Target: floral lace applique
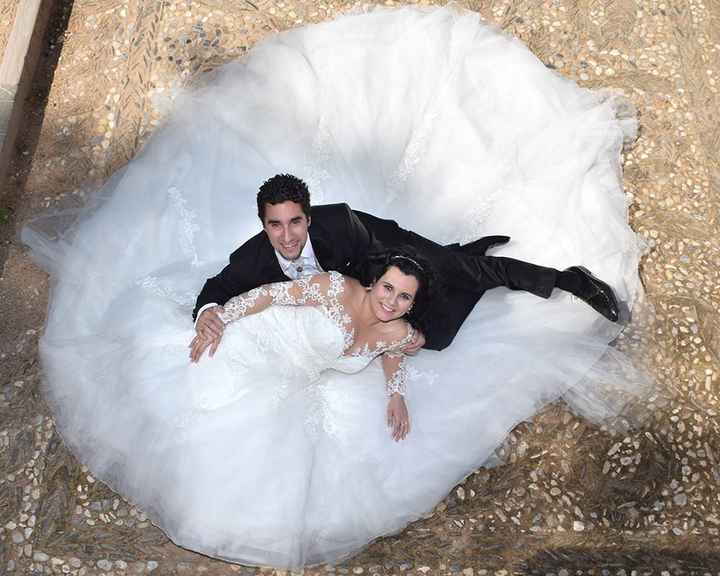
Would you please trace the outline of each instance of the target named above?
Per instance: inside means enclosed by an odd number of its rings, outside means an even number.
[[[398,393],[404,396],[406,392],[408,376],[407,363],[407,356],[403,356],[400,364],[390,379],[386,380],[386,392],[388,396]]]
[[[324,183],[330,179],[330,171],[327,167],[332,157],[330,149],[332,141],[332,137],[327,121],[323,113],[318,120],[318,127],[311,146],[309,147],[308,158],[305,163],[303,174],[303,178],[308,185],[309,189],[313,191],[313,198],[314,202],[319,204],[323,203],[324,193]]]
[[[266,287],[261,286],[231,299],[224,306],[224,311],[218,315],[224,323],[228,323],[233,320],[246,316],[256,305],[258,298],[269,293]]]
[[[407,335],[403,338],[395,342],[383,352],[389,359],[401,358],[400,362],[393,374],[386,381],[386,393],[389,397],[395,393],[405,396],[409,377],[409,367],[407,364],[408,357],[402,352],[402,348],[411,342],[416,334],[414,328],[410,325]]]
[[[149,275],[136,281],[137,285],[160,297],[171,300],[181,306],[188,306],[193,304],[196,298],[196,292],[179,290],[153,275]]]
[[[411,342],[415,334],[415,330],[409,325],[407,334],[399,340],[389,343],[383,340],[377,340],[372,348],[369,342],[365,343],[357,349],[345,355],[354,357],[361,356],[374,358],[384,353],[391,357],[399,357],[404,355],[400,350],[406,345]]]
[[[333,271],[327,274],[328,284],[323,289],[323,282],[317,280],[318,276],[262,286],[230,299],[225,305],[220,317],[225,324],[234,320],[265,309],[270,305],[317,305],[329,319],[340,329],[343,339],[343,357],[362,357],[370,359],[385,354],[390,358],[402,358],[394,372],[388,377],[387,388],[388,395],[395,393],[405,394],[407,380],[406,361],[401,349],[415,337],[415,330],[410,326],[406,335],[399,340],[388,343],[382,339],[373,343],[367,342],[352,351],[355,340],[355,331],[352,324],[352,319],[345,309],[340,298],[345,289],[345,280],[340,273]]]
[[[320,307],[323,311],[341,330],[343,337],[343,349],[347,350],[352,346],[354,339],[354,331],[351,317],[345,310],[340,300],[345,288],[343,276],[334,270],[327,274],[330,283],[324,291],[317,280],[313,281],[313,277],[300,279],[289,282],[282,282],[262,286],[230,299],[224,306],[224,310],[220,315],[221,320],[226,324],[237,319],[262,310],[271,304],[280,305],[315,305]]]
[[[190,258],[192,267],[197,267],[200,263],[195,247],[195,234],[200,228],[196,221],[197,219],[195,212],[187,208],[187,201],[180,190],[174,186],[168,187],[168,194],[172,202],[173,206],[177,211],[181,228],[181,232],[178,238],[180,248],[184,255]]]

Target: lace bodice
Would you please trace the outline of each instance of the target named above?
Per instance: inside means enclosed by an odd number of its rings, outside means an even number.
[[[414,338],[414,330],[408,324],[406,333],[401,337],[389,342],[380,338],[366,342],[356,342],[356,332],[351,315],[347,312],[342,302],[347,280],[339,273],[335,271],[297,280],[264,285],[228,300],[220,314],[221,320],[227,324],[231,322],[262,311],[271,306],[309,306],[319,309],[323,314],[338,330],[342,340],[341,352],[326,367],[346,372],[355,372],[361,370],[373,359],[382,355],[386,379],[386,390],[389,396],[395,393],[405,394],[407,378],[406,356],[400,350]],[[312,328],[304,327],[299,330],[307,333],[298,336],[302,339],[313,339]]]

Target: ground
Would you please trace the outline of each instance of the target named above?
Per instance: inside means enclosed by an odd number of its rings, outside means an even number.
[[[556,403],[513,431],[499,452],[506,464],[479,470],[451,492],[430,517],[413,524],[399,535],[381,540],[341,566],[308,569],[307,573],[504,575],[537,573],[570,574],[720,573],[720,487],[720,428],[718,424],[720,325],[719,161],[720,4],[715,0],[606,0],[468,0],[460,3],[524,41],[547,66],[587,87],[620,89],[637,106],[641,137],[623,157],[631,225],[648,244],[640,270],[646,293],[635,319],[617,343],[655,378],[658,390],[647,402],[643,424],[624,434],[592,426]],[[357,5],[337,0],[324,2],[251,0],[59,0],[57,4],[10,177],[0,199],[0,574],[225,574],[253,572],[177,548],[137,510],[90,476],[63,446],[39,389],[41,375],[36,346],[43,327],[48,289],[46,273],[33,264],[16,235],[26,219],[100,181],[132,157],[157,124],[163,98],[198,75],[244,53],[261,38],[287,28],[328,19]],[[0,0],[0,46],[4,45],[15,6],[14,0]]]

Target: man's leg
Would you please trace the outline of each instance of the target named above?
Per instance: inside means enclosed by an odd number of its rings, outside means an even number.
[[[537,265],[511,258],[480,255],[468,255],[462,254],[458,259],[464,275],[473,279],[474,290],[481,293],[486,290],[502,286],[515,290],[521,290],[529,292],[543,298],[548,298],[557,284],[557,279],[560,272],[553,268]]]
[[[613,290],[609,285],[591,274],[586,268],[574,266],[562,271],[510,258],[466,254],[461,260],[465,275],[474,276],[480,294],[486,290],[501,286],[514,290],[523,290],[547,299],[555,287],[574,295],[588,304],[601,315],[613,322],[620,320],[620,307]]]

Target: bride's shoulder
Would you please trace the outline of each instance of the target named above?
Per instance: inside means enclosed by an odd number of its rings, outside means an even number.
[[[343,275],[335,270],[314,275],[309,281],[309,285],[317,285],[322,292],[335,297],[342,295],[345,297],[357,295],[359,290],[364,290],[361,284],[356,280],[350,277]]]
[[[349,276],[342,275],[341,273],[334,271],[327,273],[331,276],[331,280],[337,283],[341,283],[346,291],[355,292],[364,292],[365,288],[358,280]]]

